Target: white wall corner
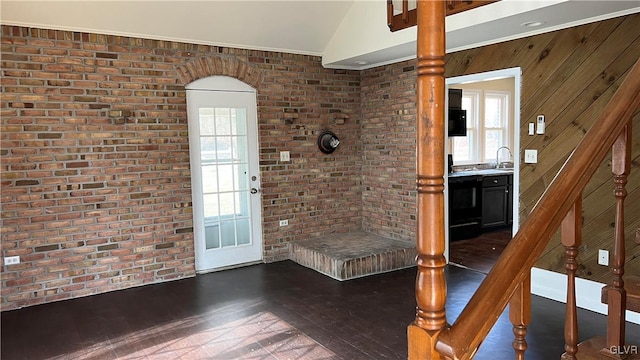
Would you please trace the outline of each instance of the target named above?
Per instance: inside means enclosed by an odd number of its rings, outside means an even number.
[[[353,5],[343,19],[325,48],[322,55],[323,66],[347,59],[357,60],[358,55],[362,55],[372,53],[403,44],[409,43],[414,44],[417,36],[417,28],[413,27],[395,32],[391,32],[387,25],[387,6],[385,1],[354,1]]]

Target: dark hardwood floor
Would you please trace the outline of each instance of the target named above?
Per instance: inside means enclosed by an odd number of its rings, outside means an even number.
[[[449,249],[449,261],[453,264],[475,270],[487,275],[495,262],[512,238],[510,229],[499,229],[490,232],[486,232],[475,238],[455,241],[450,242]]]
[[[355,359],[407,359],[406,326],[413,320],[415,303],[414,296],[415,268],[340,282],[289,261],[284,261],[201,275],[191,278],[3,312],[1,316],[1,356],[3,360],[26,359]],[[564,304],[533,296],[532,322],[527,337],[530,347],[527,360],[558,359],[563,351]],[[478,272],[449,265],[446,270],[448,285],[448,320],[454,320],[484,276]],[[513,359],[511,326],[507,316],[503,315],[482,346],[475,359]],[[586,339],[604,333],[606,317],[579,309],[580,339]],[[640,326],[628,324],[628,341],[633,344],[640,344]]]

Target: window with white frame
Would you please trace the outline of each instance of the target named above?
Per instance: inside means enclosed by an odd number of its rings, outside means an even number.
[[[467,111],[467,136],[450,138],[450,147],[455,165],[486,163],[497,163],[496,154],[499,147],[504,146],[511,148],[513,143],[510,128],[510,111],[509,106],[511,93],[498,91],[468,90],[464,89],[462,97],[462,108]],[[501,154],[501,161],[506,161],[506,154]]]

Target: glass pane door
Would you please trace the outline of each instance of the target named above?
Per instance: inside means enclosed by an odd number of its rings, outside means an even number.
[[[256,91],[237,80],[223,77],[212,77],[198,80],[187,86],[187,96],[193,208],[193,219],[196,271],[202,272],[260,261],[262,257],[261,203],[257,121]],[[214,90],[220,85],[232,87],[232,91]]]
[[[251,240],[250,227],[250,188],[248,170],[247,141],[247,127],[246,108],[199,108],[200,146],[203,193],[205,233],[205,239],[206,249],[212,249],[249,244]]]

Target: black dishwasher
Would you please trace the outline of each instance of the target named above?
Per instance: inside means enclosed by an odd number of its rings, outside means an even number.
[[[448,180],[449,190],[449,241],[462,240],[479,236],[481,232],[482,204],[482,185],[483,177],[480,175],[469,175],[465,176],[450,176]]]

